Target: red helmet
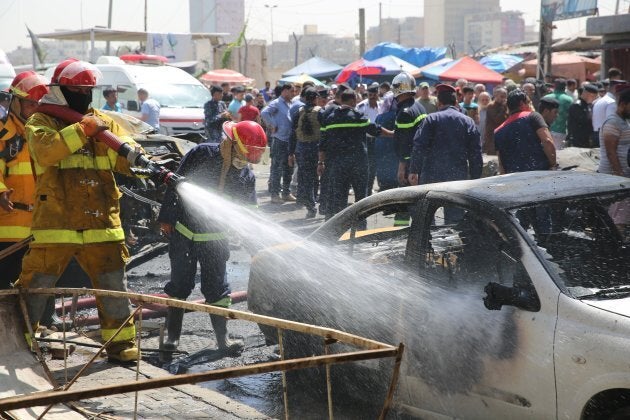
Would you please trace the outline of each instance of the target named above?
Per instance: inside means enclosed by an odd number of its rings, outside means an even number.
[[[61,86],[92,87],[97,86],[97,82],[101,75],[100,71],[93,65],[87,62],[81,61],[75,61],[69,63],[63,68],[58,77],[58,84]]]
[[[17,75],[12,82],[9,91],[17,97],[37,102],[49,91],[47,79],[33,71],[26,71]]]
[[[79,61],[78,60],[74,58],[69,58],[65,60],[58,64],[54,71],[51,81],[52,84],[57,84],[59,81],[59,77],[60,73],[71,63]]]
[[[224,132],[230,140],[235,141],[239,150],[246,156],[248,161],[252,163],[258,163],[264,151],[267,144],[267,138],[264,129],[257,123],[253,121],[243,121],[236,123],[229,121],[225,121],[222,127]]]

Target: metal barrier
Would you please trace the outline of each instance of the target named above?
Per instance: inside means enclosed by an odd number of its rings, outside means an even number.
[[[394,346],[337,330],[240,311],[168,298],[131,293],[97,289],[55,288],[41,289],[24,289],[0,290],[0,296],[19,295],[21,308],[30,333],[33,337],[26,309],[25,298],[30,294],[60,295],[69,296],[89,295],[132,299],[140,303],[127,320],[132,320],[136,313],[141,313],[143,303],[151,303],[222,316],[227,318],[249,321],[277,328],[281,360],[248,366],[242,366],[189,374],[184,374],[138,381],[138,369],[136,376],[136,381],[79,390],[68,390],[72,385],[105,348],[118,332],[106,343],[102,345],[92,359],[68,382],[66,377],[66,384],[54,390],[0,399],[0,411],[4,411],[38,406],[49,405],[41,417],[55,404],[64,403],[130,392],[136,392],[136,405],[134,415],[137,409],[137,392],[159,388],[280,371],[282,379],[285,419],[289,418],[286,371],[325,366],[329,417],[333,419],[332,391],[330,365],[390,357],[394,359],[392,376],[379,418],[384,419],[391,407],[400,369],[404,348],[403,343]],[[285,359],[283,336],[285,330],[319,336],[324,339],[324,355],[292,359]],[[363,350],[330,354],[330,345],[338,342],[348,344]],[[49,376],[51,376],[35,340],[33,340],[35,351]],[[139,333],[138,346],[141,349],[141,338]],[[140,358],[137,362],[137,370],[141,362]]]

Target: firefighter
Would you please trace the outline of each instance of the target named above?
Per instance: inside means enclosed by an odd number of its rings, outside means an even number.
[[[12,96],[9,112],[4,122],[0,123],[0,250],[5,249],[29,237],[34,200],[35,180],[31,165],[30,156],[26,142],[24,125],[26,121],[35,111],[39,101],[44,94],[48,93],[48,81],[43,77],[32,71],[26,71],[16,76],[11,84],[9,90]],[[25,246],[0,261],[0,288],[5,289],[10,287],[13,282],[17,280],[20,273],[22,259],[27,250]]]
[[[326,219],[330,218],[347,206],[349,189],[353,188],[356,202],[366,197],[368,188],[367,133],[375,136],[392,134],[390,131],[371,123],[368,118],[356,110],[356,93],[351,89],[347,89],[340,95],[341,105],[326,115],[321,125],[321,137],[319,145],[318,175],[325,169],[329,175],[329,193]]]
[[[409,165],[412,153],[414,136],[423,120],[427,117],[427,113],[424,107],[420,102],[415,100],[415,79],[409,72],[400,72],[392,81],[392,89],[395,100],[397,104],[397,110],[395,122],[394,143],[398,157],[398,170],[397,172],[398,184],[402,187],[410,185],[408,180],[409,172]],[[394,219],[394,226],[405,226],[409,224],[410,220],[410,216],[408,212],[396,212]]]
[[[201,268],[201,290],[207,304],[228,309],[231,303],[229,286],[226,277],[226,264],[230,255],[228,239],[222,225],[212,220],[208,221],[191,212],[183,203],[173,187],[169,187],[158,217],[163,234],[170,238],[169,253],[171,268],[171,279],[163,288],[170,297],[186,300],[194,288],[198,261]],[[206,189],[217,191],[240,203],[256,205],[255,176],[248,162],[257,163],[265,149],[267,140],[264,129],[254,121],[228,122],[223,123],[224,138],[220,144],[201,143],[186,154],[177,171],[194,184]],[[169,307],[167,315],[167,327],[168,337],[165,343],[165,350],[176,350],[181,333],[184,309]],[[229,341],[227,335],[227,319],[211,313],[210,318],[216,337],[218,349],[222,352],[234,352],[242,349],[242,343]]]
[[[56,83],[51,84],[49,93],[42,98],[41,103],[59,105],[84,115],[80,122],[70,124],[37,111],[26,123],[26,135],[34,166],[41,171],[36,180],[34,211],[31,231],[34,238],[24,259],[18,287],[27,288],[42,288],[53,287],[73,256],[89,277],[94,288],[126,292],[125,264],[129,255],[124,243],[124,235],[119,216],[119,191],[114,180],[114,171],[130,176],[130,162],[94,138],[101,131],[108,130],[133,146],[140,154],[140,149],[120,126],[105,114],[91,108],[92,90],[101,72],[87,62],[66,60],[59,65],[55,72]],[[101,336],[104,341],[113,340],[105,349],[109,359],[115,361],[135,361],[140,355],[135,343],[136,332],[133,320],[123,323],[131,315],[129,299],[97,297],[96,301],[101,325]],[[28,315],[31,321],[40,319],[47,297],[33,294],[27,300]],[[130,156],[129,161],[135,161],[136,156]],[[120,326],[120,333],[113,336]]]

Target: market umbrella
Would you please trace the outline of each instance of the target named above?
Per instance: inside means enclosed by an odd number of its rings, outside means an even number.
[[[514,55],[504,54],[494,54],[483,57],[478,61],[488,68],[497,72],[502,73],[506,72],[517,64],[523,61],[523,58]]]
[[[307,74],[302,74],[300,75],[288,76],[278,80],[280,84],[291,83],[302,85],[307,81],[311,81],[317,86],[325,86],[325,84],[311,76]]]
[[[240,73],[233,70],[227,69],[218,69],[216,70],[212,70],[205,73],[200,77],[201,81],[207,84],[220,84],[226,82],[232,84],[238,84],[249,85],[253,83],[254,79],[246,77]]]
[[[296,66],[282,74],[283,77],[305,74],[309,75],[317,79],[321,79],[329,77],[335,77],[343,67],[329,60],[315,56]]]
[[[377,75],[382,73],[386,69],[381,65],[374,65],[369,61],[362,58],[358,60],[349,64],[342,69],[334,80],[338,83],[342,83],[347,81],[354,77],[359,76],[364,76]]]
[[[601,64],[601,59],[593,59],[579,55],[570,53],[552,53],[552,61],[551,72],[554,76],[568,78],[573,78],[580,81],[584,81],[588,79],[592,79],[594,73],[600,70]],[[525,76],[531,76],[535,77],[537,73],[538,59],[532,59],[521,63],[525,72]]]
[[[503,77],[501,74],[484,66],[470,57],[466,56],[452,62],[431,67],[422,71],[422,75],[426,78],[434,80],[447,81],[455,81],[459,79],[465,79],[471,82],[494,84],[501,84]]]

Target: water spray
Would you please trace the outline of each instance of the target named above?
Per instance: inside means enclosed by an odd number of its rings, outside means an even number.
[[[152,161],[146,154],[137,152],[131,145],[123,141],[109,130],[104,130],[95,135],[98,140],[102,142],[122,156],[129,160],[132,164],[131,172],[137,175],[146,176],[159,184],[176,185],[184,180],[183,177]],[[37,111],[53,117],[58,118],[68,123],[76,123],[81,121],[85,115],[64,106],[49,104],[41,104]]]

